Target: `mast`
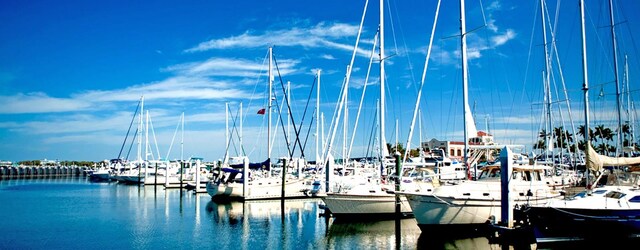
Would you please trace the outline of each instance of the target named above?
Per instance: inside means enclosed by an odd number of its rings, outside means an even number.
[[[342,150],[342,154],[343,164],[346,168],[346,165],[349,161],[349,157],[347,154],[347,147],[348,125],[348,113],[349,115],[348,108],[348,94],[349,90],[348,83],[347,81],[344,90],[344,108],[343,131]],[[348,76],[347,77],[349,80],[351,73],[351,68],[349,64],[347,67]]]
[[[144,128],[143,127],[144,107],[144,96],[142,96],[141,99],[141,104],[139,121],[138,132],[138,148],[137,159],[139,164],[141,164],[142,160],[142,155],[141,157],[142,151],[142,132]]]
[[[619,156],[622,151],[622,123],[621,119],[622,115],[621,106],[621,95],[620,86],[618,78],[618,68],[617,49],[615,33],[614,13],[612,0],[609,0],[610,18],[611,27],[612,46],[613,50],[614,70],[614,76],[616,88],[616,100],[618,116],[617,118],[618,124],[618,129],[617,138],[618,142],[616,148],[616,156]]]
[[[239,128],[240,126],[239,133],[239,142],[241,153],[242,151],[242,156],[245,156],[244,148],[243,147],[243,118],[242,120],[243,114],[243,106],[241,101],[240,105],[239,120]]]
[[[272,95],[273,97],[272,91],[273,75],[272,66],[273,68],[272,61],[272,47],[269,47],[268,54],[269,52],[268,73],[268,93],[269,91],[268,100],[268,107],[267,111],[268,115],[267,138],[267,151],[269,163],[270,166],[271,164],[271,160],[270,162],[271,156],[271,130],[272,116],[271,112],[272,102]]]
[[[553,158],[552,140],[553,130],[551,111],[551,107],[552,103],[551,98],[550,69],[550,65],[548,53],[547,42],[546,26],[545,15],[545,0],[540,0],[541,12],[542,31],[543,37],[544,56],[545,64],[545,70],[543,73],[543,78],[545,91],[547,123],[548,128],[547,132],[545,136],[546,144],[546,150],[551,152]],[[545,157],[549,157],[548,152],[545,152]]]
[[[225,154],[224,163],[228,163],[229,156],[228,153],[229,152],[228,148],[230,144],[229,127],[229,103],[227,103],[229,102],[225,103],[225,123],[226,127],[225,132],[225,139],[226,137],[225,144],[226,151]]]
[[[321,71],[322,70],[318,69],[317,74],[317,83],[316,104],[316,110],[315,114],[316,118],[316,136],[315,140],[316,156],[315,158],[316,162],[316,166],[318,166],[322,165],[322,160],[320,159],[319,148],[319,144],[320,136],[319,132],[320,122],[320,110],[319,112],[320,106],[320,79]]]
[[[290,146],[291,142],[291,136],[290,131],[291,123],[291,119],[289,119],[291,116],[291,109],[289,108],[287,108],[287,129],[286,129],[288,141],[287,139],[288,148]],[[290,81],[287,81],[287,105],[290,105],[291,102],[290,97],[291,96],[290,91]]]
[[[419,156],[422,156],[420,157],[424,156],[422,155],[424,151],[422,145],[422,132],[421,111],[418,107],[418,114],[419,132]]]
[[[380,42],[380,49],[379,47],[380,55],[380,92],[379,111],[380,133],[380,148],[381,156],[380,154],[381,170],[383,167],[383,160],[386,155],[382,155],[385,150],[386,145],[385,136],[385,114],[384,110],[385,106],[385,71],[384,62],[385,58],[384,49],[384,0],[380,0],[379,19],[380,21],[379,26],[380,34],[379,32]]]
[[[590,157],[596,157],[594,156],[589,156],[588,152],[590,147],[591,147],[589,135],[589,108],[588,89],[589,91],[588,83],[587,64],[586,41],[585,27],[584,4],[584,0],[580,0],[579,4],[580,4],[581,31],[582,35],[582,58],[583,80],[584,104],[585,124],[584,126],[585,130],[584,134],[586,145],[585,152],[588,162]],[[589,178],[588,167],[587,169],[586,180],[587,186],[589,182]]]
[[[629,146],[635,148],[634,143],[635,136],[634,135],[634,120],[632,116],[633,115],[631,111],[632,109],[633,104],[631,101],[630,97],[629,78],[628,59],[626,53],[625,56],[625,63],[624,76],[624,80],[626,85],[627,95],[627,110],[626,110],[628,122],[630,130],[630,133]]]
[[[180,159],[182,163],[184,152],[184,112],[182,112],[181,119],[181,154]]]
[[[468,90],[467,57],[466,31],[465,8],[465,4],[464,0],[460,0],[460,19],[461,27],[460,31],[461,37],[461,49],[462,69],[463,91],[463,112],[464,116],[463,120],[464,126],[464,163],[467,168],[469,168],[468,157],[468,151],[469,145],[468,141],[469,137],[467,126],[468,118],[466,114],[469,112],[468,101]]]
[[[148,164],[149,146],[149,112],[148,109],[146,113],[145,134],[145,155],[144,159],[145,159],[144,163],[145,179],[145,181],[148,176],[147,165]]]

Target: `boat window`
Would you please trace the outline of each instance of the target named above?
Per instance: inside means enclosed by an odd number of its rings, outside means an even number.
[[[517,180],[519,177],[518,178],[519,174],[518,172],[513,172],[512,175],[511,179],[513,180]],[[522,179],[524,180],[525,177],[523,175]]]
[[[634,197],[630,199],[629,198],[629,202],[633,202],[635,203],[640,202],[640,196],[636,196]]]
[[[533,176],[536,178],[534,179],[538,181],[542,180],[541,173],[537,171],[533,173]]]
[[[607,192],[607,190],[605,189],[597,189],[599,190],[595,190],[591,193],[596,194],[603,194]]]
[[[582,198],[583,198],[587,196],[587,192],[583,192],[585,191],[581,192],[580,192],[574,195],[574,198],[579,198],[577,197]]]
[[[499,177],[500,175],[500,169],[493,169],[491,172],[490,177]]]
[[[523,177],[523,178],[525,181],[529,181],[534,180],[531,177],[531,172],[529,171],[525,171]]]
[[[610,198],[619,199],[625,196],[626,194],[620,192],[614,191],[612,191],[610,192],[606,194],[605,193],[605,197]]]

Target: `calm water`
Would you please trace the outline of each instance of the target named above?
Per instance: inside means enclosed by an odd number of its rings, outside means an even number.
[[[495,249],[510,248],[488,243],[488,238],[456,239],[445,239],[422,234],[414,219],[395,220],[366,223],[342,222],[320,215],[324,211],[318,207],[320,199],[293,200],[285,202],[283,209],[281,201],[215,203],[208,194],[200,194],[172,189],[166,190],[162,187],[127,185],[112,183],[92,183],[83,178],[63,178],[58,179],[0,180],[0,249],[183,249],[416,249]]]

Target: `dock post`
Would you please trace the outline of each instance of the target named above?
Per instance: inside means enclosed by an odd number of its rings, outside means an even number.
[[[247,192],[247,187],[249,179],[249,162],[247,157],[243,157],[243,177],[242,175],[243,181],[243,199],[246,199],[248,195]]]
[[[509,228],[513,228],[513,207],[511,203],[510,190],[510,179],[512,175],[513,170],[511,165],[513,160],[512,153],[509,148],[505,146],[500,152],[501,170],[501,219],[500,224]]]
[[[281,198],[284,199],[285,197],[285,187],[286,181],[287,163],[287,159],[285,158],[283,158],[282,175],[282,183],[281,194]]]
[[[182,194],[183,183],[183,179],[184,165],[184,161],[181,161],[180,166],[180,190]]]
[[[397,192],[401,191],[400,190],[401,180],[402,171],[401,167],[400,154],[397,150],[394,155],[395,161],[396,176],[395,187],[395,192],[396,190],[395,197],[396,200],[395,205],[395,211],[397,216],[400,216],[401,210],[401,203],[400,196]]]
[[[195,177],[195,189],[194,193],[197,194],[200,188],[200,165],[201,163],[199,159],[197,160],[196,161]]]
[[[158,164],[156,161],[155,165],[155,169],[154,180],[154,186],[157,186],[158,169]]]
[[[328,161],[327,159],[325,163],[324,161],[325,181],[325,191],[327,194],[330,190],[330,183],[331,167],[329,159]]]

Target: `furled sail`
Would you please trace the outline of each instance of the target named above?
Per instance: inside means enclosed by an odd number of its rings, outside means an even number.
[[[625,166],[640,165],[640,157],[611,157],[603,155],[598,154],[593,148],[590,144],[588,144],[587,155],[587,168],[591,171],[599,172],[603,170],[603,166]]]

